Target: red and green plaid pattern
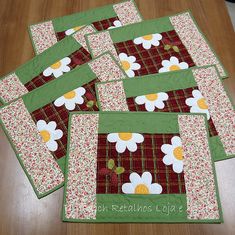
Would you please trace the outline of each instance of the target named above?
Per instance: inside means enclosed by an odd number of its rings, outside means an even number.
[[[58,144],[58,148],[55,152],[51,152],[56,159],[58,159],[66,155],[67,143],[67,134],[68,124],[69,112],[78,111],[98,111],[98,109],[96,105],[92,107],[88,107],[87,102],[90,101],[96,102],[95,85],[95,83],[99,81],[98,79],[95,79],[90,82],[82,86],[86,91],[85,95],[83,97],[84,99],[84,103],[80,105],[76,104],[76,106],[74,110],[70,111],[65,108],[65,105],[60,106],[62,107],[57,107],[54,105],[54,101],[35,111],[31,113],[31,115],[35,123],[40,120],[44,120],[47,123],[51,121],[55,121],[57,125],[56,128],[62,130],[63,134],[62,138],[58,140],[56,140]]]
[[[164,60],[169,60],[172,55],[178,58],[180,62],[185,62],[191,67],[195,66],[195,65],[187,50],[181,41],[175,30],[170,31],[161,33],[162,39],[159,46],[153,46],[147,50],[143,48],[142,44],[138,45],[134,44],[133,40],[129,40],[124,42],[115,43],[114,45],[118,54],[125,53],[129,56],[136,56],[136,63],[138,63],[142,66],[139,70],[135,70],[135,76],[142,76],[144,75],[158,73],[159,69],[163,67],[161,63]],[[180,52],[175,52],[172,47],[168,50],[165,50],[164,47],[168,42],[165,41],[170,41],[172,45],[176,44]]]
[[[136,152],[131,152],[126,149],[124,153],[121,154],[116,151],[115,147],[115,143],[108,142],[107,138],[107,134],[99,134],[98,137],[97,164],[97,194],[118,194],[122,193],[121,187],[125,183],[130,183],[129,177],[132,172],[136,172],[141,176],[143,172],[147,171],[151,173],[153,178],[152,183],[157,183],[161,185],[163,189],[163,194],[178,194],[185,193],[184,173],[177,174],[173,171],[172,166],[166,166],[162,161],[165,154],[161,150],[161,146],[164,144],[171,144],[171,138],[174,136],[179,136],[179,134],[145,134],[142,134],[144,137],[144,142],[140,144],[137,144],[138,147]],[[103,175],[100,169],[107,168],[108,160],[113,159],[116,166],[120,166],[125,168],[124,173],[118,175],[118,182],[116,183],[112,182],[110,175]]]
[[[101,31],[106,30],[111,26],[113,26],[113,22],[116,20],[119,20],[118,17],[113,17],[111,18],[106,19],[99,21],[98,21],[91,23],[96,29],[96,30]],[[58,41],[59,41],[66,37],[65,31],[61,31],[63,32],[56,32],[56,36]]]
[[[91,56],[88,51],[81,47],[80,49],[74,52],[71,55],[67,56],[71,59],[71,63],[68,65],[72,71],[76,66],[81,65],[90,61],[91,60]],[[52,80],[56,79],[53,75],[46,77],[44,77],[43,72],[38,75],[38,76],[34,78],[30,81],[24,85],[28,90],[29,91],[34,90],[34,89],[43,85],[47,83]]]
[[[164,101],[165,106],[163,109],[159,109],[155,108],[154,112],[183,112],[188,113],[190,112],[190,108],[185,102],[187,98],[192,98],[192,91],[196,89],[198,90],[198,87],[192,87],[194,88],[190,88],[177,90],[167,92],[168,96],[169,96],[168,100]],[[138,105],[135,101],[135,97],[131,97],[126,99],[127,101],[128,107],[130,111],[146,111],[144,103],[143,105]],[[215,136],[218,135],[212,120],[211,117],[208,122],[209,126],[209,132],[211,136]]]

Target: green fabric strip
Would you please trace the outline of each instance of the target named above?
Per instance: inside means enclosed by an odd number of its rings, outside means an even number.
[[[126,94],[127,98],[136,96],[141,95],[153,93],[183,89],[191,87],[197,86],[190,68],[186,70],[182,70],[174,72],[169,72],[158,74],[154,74],[143,76],[137,77],[134,79],[127,79],[123,80],[124,89]]]
[[[28,82],[38,75],[44,70],[51,65],[57,61],[71,54],[82,47],[72,36],[69,36],[64,39],[39,55],[36,56],[32,59],[15,70],[16,75],[19,77],[20,81],[24,84]]]
[[[22,98],[27,108],[30,113],[34,111],[39,108],[40,108],[66,93],[78,87],[91,81],[96,78],[96,75],[93,73],[88,64],[84,64],[80,66],[79,66],[70,72],[65,74],[58,79],[56,79],[46,84],[42,87],[40,87],[23,96]]]
[[[105,19],[111,18],[117,16],[113,8],[113,4],[109,5],[107,5],[102,7],[91,9],[87,11],[81,12],[66,16],[57,18],[52,20],[55,32],[59,32],[64,31],[71,28],[78,26],[80,26],[90,24],[93,22],[98,21]]]
[[[155,33],[159,33],[172,30],[174,29],[169,19],[169,17],[164,17],[158,19],[146,20],[142,22],[126,26],[111,30],[110,33],[112,39],[114,43],[116,43],[124,41],[131,40],[137,37],[149,34]]]

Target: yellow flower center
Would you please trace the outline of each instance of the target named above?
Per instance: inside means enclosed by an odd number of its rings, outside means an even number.
[[[131,139],[132,137],[132,133],[118,133],[119,138],[122,140],[127,141]]]
[[[41,130],[43,131],[40,131],[40,135],[41,135],[44,142],[48,142],[50,139],[50,135],[49,131],[45,130]]]
[[[76,96],[76,92],[75,91],[71,91],[69,92],[68,92],[63,95],[65,97],[63,98],[70,99],[71,99],[75,97]]]
[[[61,62],[59,61],[55,63],[50,66],[52,69],[57,69],[61,66]]]
[[[153,35],[151,34],[147,35],[146,35],[142,37],[144,40],[151,40],[153,37]]]
[[[122,66],[125,71],[129,70],[130,68],[130,63],[127,61],[121,61]]]
[[[183,151],[182,147],[176,147],[173,151],[173,153],[176,159],[179,160],[183,160]]]
[[[149,95],[145,95],[146,99],[150,101],[154,101],[158,99],[158,95],[156,94],[147,94]]]
[[[198,100],[197,103],[199,107],[199,108],[204,109],[208,109],[208,104],[207,106],[205,98],[202,98]]]
[[[143,184],[140,184],[136,186],[135,189],[135,194],[149,194],[149,190],[147,186]]]
[[[177,65],[171,65],[169,68],[170,71],[180,70],[180,67]]]
[[[76,31],[77,31],[83,27],[81,26],[76,26],[78,27],[74,27],[73,30]]]

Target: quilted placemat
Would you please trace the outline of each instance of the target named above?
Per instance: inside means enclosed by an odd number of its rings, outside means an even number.
[[[193,17],[189,12],[184,12],[179,14],[151,20],[147,20],[142,22],[109,31],[99,32],[85,36],[90,48],[89,51],[92,52],[93,56],[94,57],[108,50],[112,52],[116,59],[121,63],[123,68],[128,76],[131,77],[177,70],[185,69],[196,66],[216,65],[222,78],[226,78],[227,74],[217,56],[200,30]]]
[[[52,192],[62,186],[64,180],[63,173],[67,142],[67,133],[69,113],[72,111],[98,111],[96,99],[95,86],[96,81],[109,81],[112,79],[119,79],[124,78],[124,74],[111,55],[106,53],[86,64],[84,64],[45,85],[28,93],[20,98],[0,108],[0,118],[1,124],[16,154],[18,159],[31,183],[38,198],[40,198]]]
[[[209,127],[210,138],[213,154],[213,160],[215,161],[227,159],[235,156],[235,114],[234,107],[222,84],[219,74],[214,66],[208,66],[210,67],[196,68],[160,74],[142,76],[135,79],[130,79],[119,81],[97,84],[97,94],[99,98],[99,102],[100,110],[105,111],[127,111],[170,112],[201,113],[206,113]]]
[[[206,116],[178,113],[116,112],[104,112],[94,113],[75,112],[70,115],[69,143],[67,152],[63,211],[63,221],[76,222],[175,222],[202,223],[218,223],[223,221],[214,168],[214,164],[212,160],[206,120]]]
[[[135,0],[131,0],[115,4],[109,5],[102,7],[93,9],[83,12],[77,13],[70,15],[62,17],[57,18],[36,24],[29,26],[29,32],[34,48],[36,54],[39,54],[59,41],[68,35],[70,35],[79,30],[79,36],[85,44],[85,40],[83,37],[85,34],[119,27],[142,21],[142,17],[134,1]]]
[[[30,60],[16,69],[16,70],[1,78],[0,79],[0,101],[5,104],[13,100],[18,98],[27,93],[55,79],[72,70],[76,67],[81,65],[91,60],[91,56],[87,49],[82,46],[78,41],[75,33],[74,35],[68,37],[47,50],[39,55]]]

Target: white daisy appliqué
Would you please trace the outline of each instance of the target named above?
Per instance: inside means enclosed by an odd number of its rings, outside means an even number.
[[[115,20],[113,23],[113,26],[111,26],[107,29],[112,29],[117,28],[122,26],[121,22],[119,20]]]
[[[173,56],[169,58],[171,59],[169,60],[163,60],[162,62],[162,66],[164,67],[160,68],[159,73],[173,71],[177,70],[186,69],[189,67],[187,63],[185,62],[179,62],[178,58],[177,58]]]
[[[158,93],[150,94],[146,95],[138,96],[135,98],[135,102],[139,105],[141,105],[145,104],[145,109],[149,112],[150,112],[154,111],[155,107],[159,109],[163,109],[165,106],[164,102],[162,101],[166,101],[169,98],[167,94],[168,93],[160,92]]]
[[[152,45],[155,46],[159,46],[160,42],[158,42],[162,39],[162,35],[158,33],[154,34],[145,35],[141,37],[136,38],[132,41],[137,45],[142,44],[143,48],[146,49],[150,49]]]
[[[79,26],[72,28],[65,31],[65,34],[68,36],[74,33],[82,28],[84,26]]]
[[[161,194],[162,192],[162,187],[160,184],[156,183],[152,183],[152,176],[150,172],[144,172],[141,177],[139,174],[138,174],[134,172],[129,175],[130,183],[126,183],[122,185],[122,192],[126,194]]]
[[[134,77],[135,75],[134,70],[137,70],[141,68],[140,64],[136,63],[135,64],[136,58],[137,57],[131,56],[126,56],[128,55],[124,53],[120,53],[119,56],[119,58],[121,62],[122,67],[129,78],[130,77]]]
[[[63,105],[65,105],[66,109],[70,110],[70,111],[75,109],[77,103],[78,104],[83,104],[84,102],[84,98],[82,96],[85,94],[86,90],[82,87],[80,87],[76,89],[66,93],[62,96],[58,98],[54,101],[54,105],[57,107],[59,107]]]
[[[137,149],[137,143],[142,143],[144,140],[144,136],[138,133],[127,133],[122,132],[124,133],[112,133],[108,134],[107,139],[109,142],[114,143],[116,142],[115,148],[118,153],[123,153],[126,149],[126,148],[131,152],[135,152]]]
[[[186,102],[187,105],[191,107],[190,110],[191,113],[205,113],[207,116],[207,120],[211,119],[210,118],[210,114],[208,108],[208,106],[205,99],[202,95],[200,91],[198,90],[193,90],[192,93],[193,97],[191,98],[187,98],[185,102]]]
[[[60,77],[65,72],[69,72],[71,70],[69,66],[67,66],[71,63],[71,59],[68,57],[66,57],[62,59],[53,64],[49,67],[43,71],[43,75],[46,77],[47,77],[53,74],[56,78]]]
[[[177,136],[173,136],[171,140],[171,144],[164,144],[161,146],[161,150],[165,155],[163,159],[164,164],[167,165],[173,165],[173,171],[177,173],[181,173],[183,170],[183,150],[182,145],[181,138]]]
[[[37,128],[43,140],[43,142],[45,142],[47,146],[50,151],[55,151],[58,149],[58,145],[56,141],[57,140],[58,140],[63,136],[63,132],[59,129],[56,129],[56,122],[52,121],[47,124],[44,120],[39,120],[36,125],[37,125]]]

